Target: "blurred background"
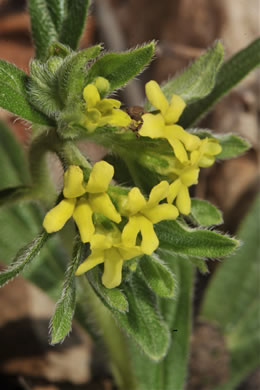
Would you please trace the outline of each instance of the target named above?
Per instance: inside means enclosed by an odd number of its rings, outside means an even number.
[[[104,43],[105,49],[111,51],[126,50],[151,40],[157,40],[156,56],[151,65],[143,74],[120,93],[120,97],[126,105],[144,105],[144,83],[150,79],[161,82],[173,76],[195,59],[218,38],[223,42],[227,59],[260,35],[260,0],[94,0],[91,6],[86,29],[81,42],[81,49],[100,41]],[[12,389],[36,390],[79,389],[114,389],[103,362],[104,357],[98,354],[88,338],[77,328],[66,342],[58,347],[48,347],[48,322],[53,310],[53,303],[37,289],[21,278],[19,278],[0,291],[0,388],[5,390]],[[203,120],[202,127],[211,129],[219,133],[232,132],[245,137],[252,145],[252,149],[245,155],[236,159],[216,164],[211,168],[202,170],[199,184],[194,191],[195,196],[209,200],[223,211],[225,224],[220,227],[223,231],[234,234],[259,189],[259,119],[260,115],[259,98],[259,71],[255,71],[236,88]],[[34,53],[30,37],[30,28],[29,17],[26,11],[26,2],[22,0],[0,0],[0,57],[27,71],[29,62]],[[25,149],[30,132],[24,123],[5,111],[0,111],[0,117],[10,125]],[[195,294],[195,314],[209,277],[198,275]],[[260,373],[254,373],[238,390],[255,390],[260,387]],[[187,390],[209,390],[191,379]],[[196,370],[191,358],[191,376],[196,376]],[[211,276],[218,263],[212,263],[211,267]],[[223,357],[223,370],[220,375],[225,376],[225,360]]]

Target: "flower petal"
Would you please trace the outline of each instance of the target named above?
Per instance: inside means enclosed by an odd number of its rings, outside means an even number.
[[[84,184],[84,179],[83,172],[79,166],[74,165],[70,165],[68,169],[66,171],[64,175],[64,188],[63,193],[66,198],[75,198],[80,196],[84,194],[86,191]]]
[[[165,134],[164,131],[165,125],[164,120],[161,114],[155,114],[157,115],[147,113],[147,114],[142,115],[143,124],[142,125],[138,133],[142,136],[146,136],[152,138],[165,138]]]
[[[169,185],[167,181],[161,181],[159,184],[153,187],[150,193],[148,202],[147,203],[147,208],[151,208],[158,204],[161,200],[167,197],[169,189]]]
[[[98,193],[107,191],[109,183],[110,183],[114,174],[114,170],[113,166],[108,163],[104,161],[99,161],[93,166],[88,182],[86,186],[86,191],[90,193]]]
[[[49,233],[56,232],[60,230],[65,224],[72,215],[75,207],[76,199],[63,199],[58,205],[53,208],[46,214],[43,222],[43,226],[45,230]]]
[[[165,122],[168,124],[172,124],[178,122],[178,121],[186,106],[186,104],[184,100],[179,96],[177,95],[173,95],[171,99],[171,101],[169,107],[166,112],[164,116]]]
[[[106,124],[114,126],[125,127],[129,126],[132,120],[129,115],[125,112],[121,110],[117,109],[112,109],[111,113],[108,115],[103,115],[100,120],[99,125],[100,126],[106,125]]]
[[[89,242],[95,231],[95,228],[92,220],[92,216],[93,212],[87,200],[83,198],[81,198],[77,203],[73,214],[73,218],[75,221],[79,230],[80,236],[83,243]]]
[[[104,272],[102,276],[102,282],[105,287],[110,289],[113,288],[117,287],[121,283],[122,277],[122,272],[123,260],[120,254],[117,249],[113,248],[110,249],[106,251],[106,252],[104,264]]]
[[[159,85],[156,81],[152,80],[147,83],[146,83],[145,87],[146,95],[149,101],[153,106],[159,110],[160,110],[163,115],[165,114],[169,106],[169,104],[161,89]]]
[[[111,248],[113,244],[113,241],[110,235],[96,234],[94,234],[91,240],[90,245],[92,251],[99,250],[103,250]]]
[[[159,241],[154,231],[153,224],[153,223],[149,221],[146,217],[140,217],[140,228],[142,237],[141,248],[143,252],[144,253],[150,255],[156,250],[159,244]]]
[[[178,177],[171,185],[170,183],[169,192],[167,198],[168,203],[172,203],[174,201],[178,194],[182,184],[181,183],[180,179]]]
[[[146,201],[144,197],[140,191],[139,188],[135,187],[133,188],[132,188],[128,194],[127,202],[125,208],[126,213],[130,215],[133,215],[137,213],[146,206]]]
[[[146,217],[154,224],[164,220],[176,219],[178,217],[179,213],[177,208],[173,205],[168,204],[164,203],[154,207],[152,209],[148,209],[142,212],[145,217]]]
[[[96,106],[96,105],[100,100],[100,96],[98,90],[96,86],[92,84],[89,84],[84,88],[83,93],[83,97],[86,102],[87,108],[92,108]]]
[[[138,256],[142,255],[143,253],[140,247],[139,246],[131,247],[126,247],[122,244],[119,244],[115,245],[118,249],[121,255],[124,260],[128,260]]]
[[[177,125],[172,125],[170,126],[166,126],[166,130],[167,138],[176,138],[182,142],[185,146],[185,147],[188,151],[192,151],[196,149],[200,146],[201,142],[200,138],[194,135],[189,133],[182,128],[181,126]]]
[[[119,213],[116,210],[108,194],[106,193],[100,193],[98,194],[90,194],[89,197],[89,202],[93,210],[94,211],[102,214],[111,220],[117,223],[121,222],[121,217]]]
[[[176,205],[179,210],[182,214],[187,215],[190,213],[191,207],[191,202],[189,193],[188,189],[185,185],[181,185],[181,187],[177,196],[176,203]]]
[[[139,233],[140,229],[140,218],[143,218],[139,216],[133,216],[135,217],[130,217],[128,222],[125,226],[122,232],[122,242],[124,246],[128,247],[132,247],[136,246],[136,242],[137,234]]]
[[[78,268],[75,273],[76,276],[82,275],[84,273],[95,267],[95,266],[104,262],[104,251],[100,250],[96,250],[98,251],[93,251],[89,257],[85,259],[82,263]]]
[[[188,187],[190,186],[198,183],[199,169],[197,168],[192,168],[188,169],[184,169],[180,176],[181,181],[184,185]]]
[[[115,99],[103,99],[99,102],[98,102],[96,106],[101,113],[103,114],[107,113],[111,113],[112,109],[115,108],[120,108],[121,104],[121,102]]]
[[[167,137],[168,142],[169,142],[172,147],[176,157],[179,161],[183,163],[188,161],[188,156],[186,151],[182,143],[176,138],[171,138]]]

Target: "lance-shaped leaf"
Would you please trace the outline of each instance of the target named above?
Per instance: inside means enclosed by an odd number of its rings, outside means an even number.
[[[6,270],[0,273],[0,287],[4,285],[21,273],[24,269],[38,254],[42,247],[48,239],[49,235],[45,231],[39,235],[28,245],[27,245],[20,250],[11,264]]]
[[[209,95],[203,99],[188,106],[180,119],[180,124],[185,128],[191,127],[195,123],[205,115],[214,105],[236,85],[250,72],[260,64],[260,39],[257,39],[247,47],[236,54],[223,65],[217,76],[216,82],[215,86]]]
[[[221,211],[216,208],[216,206],[205,200],[196,199],[192,199],[191,202],[191,212],[190,216],[194,222],[198,225],[205,226],[219,225],[219,224],[223,223],[223,220]]]
[[[58,40],[58,36],[53,18],[57,19],[56,18],[57,13],[53,10],[51,13],[49,5],[49,0],[29,0],[28,6],[31,22],[32,35],[35,48],[36,52],[36,58],[44,60],[47,58],[49,46],[54,40]]]
[[[27,121],[39,124],[46,125],[50,124],[50,122],[47,117],[46,117],[34,109],[27,99],[27,88],[28,76],[21,70],[15,66],[5,61],[0,60],[0,106],[16,115],[18,115]]]
[[[260,228],[259,222],[260,208],[260,198],[259,194],[247,217],[242,223],[238,236],[244,243],[240,250],[231,257],[226,259],[219,267],[213,277],[206,292],[201,312],[201,317],[206,320],[218,325],[227,342],[227,347],[231,356],[229,379],[225,385],[217,387],[218,390],[233,390],[255,369],[259,366],[260,361],[259,357],[260,341],[259,327],[260,325],[259,313],[260,279],[259,269],[260,265],[260,248],[259,244]]]
[[[81,36],[83,32],[86,20],[89,4],[89,0],[65,0],[65,16],[59,36],[59,41],[69,46],[74,50],[77,49],[79,42]]]
[[[245,153],[250,147],[251,145],[244,139],[236,135],[232,134],[226,134],[224,135],[219,137],[220,144],[222,148],[221,154],[217,155],[217,159],[228,159],[233,158]]]
[[[138,390],[184,390],[187,374],[191,327],[192,308],[193,276],[193,268],[189,261],[183,261],[183,258],[166,253],[160,252],[160,257],[167,265],[174,274],[177,286],[174,300],[159,299],[159,303],[161,312],[167,323],[172,336],[172,340],[166,356],[161,362],[153,362],[141,353],[133,343],[130,346],[130,355],[134,373],[136,377],[138,385]]]
[[[208,230],[192,229],[183,225],[176,221],[165,221],[156,225],[155,228],[157,235],[160,241],[160,248],[178,254],[188,255],[200,257],[207,257],[212,258],[225,256],[233,252],[239,245],[239,241],[233,238]]]
[[[129,307],[128,308],[128,303],[125,295],[117,288],[109,289],[105,288],[101,281],[101,274],[100,270],[96,267],[88,272],[87,275],[89,281],[96,293],[104,303],[105,305],[110,307],[111,308],[123,313],[128,311]]]
[[[87,71],[86,67],[89,60],[93,59],[98,56],[102,47],[101,45],[98,45],[85,49],[76,53],[75,52],[69,55],[61,66],[58,72],[58,76],[59,88],[58,92],[64,104],[71,104],[76,101],[79,101],[82,97],[83,88],[86,86]]]
[[[89,70],[87,79],[87,83],[92,82],[96,77],[100,76],[106,78],[110,83],[110,88],[107,94],[123,86],[131,79],[143,71],[144,67],[150,62],[154,53],[155,47],[154,41],[148,44],[133,50],[122,53],[109,53],[104,55],[94,63],[92,67]]]
[[[75,310],[76,304],[76,294],[75,273],[82,259],[83,245],[79,238],[77,236],[74,246],[71,262],[66,272],[64,282],[63,288],[61,296],[56,305],[55,312],[51,320],[51,343],[55,344],[64,340],[64,339],[71,330],[72,322]]]
[[[174,93],[182,97],[186,103],[190,103],[199,99],[201,99],[210,93],[214,86],[217,74],[223,61],[224,55],[224,49],[221,43],[218,42],[204,54],[196,60],[179,75],[162,86],[162,90],[169,101]]]
[[[145,280],[147,284],[158,296],[162,297],[173,298],[175,291],[175,285],[174,276],[171,271],[158,257],[145,255],[140,261],[139,267]]]
[[[65,5],[66,7],[66,0],[45,0],[45,2],[53,23],[55,27],[56,32],[59,33],[62,27],[64,21],[66,10]]]
[[[129,311],[126,313],[121,313],[118,311],[113,310],[113,314],[118,324],[138,345],[145,354],[151,359],[155,361],[161,360],[167,352],[170,341],[170,335],[169,330],[166,324],[162,319],[158,311],[155,295],[151,291],[139,276],[135,272],[130,283],[125,283],[123,290],[127,298],[129,306]]]

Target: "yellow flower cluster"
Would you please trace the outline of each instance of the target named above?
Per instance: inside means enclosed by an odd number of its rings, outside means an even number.
[[[64,199],[46,214],[43,223],[45,230],[49,233],[55,232],[61,229],[71,216],[74,220],[77,226],[83,243],[90,242],[91,255],[81,264],[75,274],[79,275],[104,262],[104,270],[102,281],[107,288],[117,287],[121,282],[122,267],[124,261],[143,254],[151,254],[157,249],[159,242],[153,228],[154,224],[167,219],[176,219],[179,213],[175,206],[160,202],[168,196],[170,187],[167,181],[163,181],[154,187],[147,201],[137,187],[132,188],[127,195],[118,194],[113,201],[118,203],[116,208],[107,192],[109,185],[114,173],[114,167],[104,161],[100,161],[93,166],[87,182],[85,183],[83,170],[78,166],[70,165],[64,176]],[[93,219],[96,213],[112,221],[107,229]],[[122,216],[126,223],[121,230],[118,225],[122,220]]]
[[[121,110],[120,111],[121,102],[115,99],[107,98],[101,99],[99,91],[105,89],[109,86],[109,81],[101,77],[97,77],[96,84],[89,84],[84,88],[83,93],[83,97],[86,103],[85,108],[85,112],[84,119],[82,124],[86,127],[89,132],[93,132],[97,127],[108,125],[123,127],[129,126],[131,119],[127,113]]]
[[[169,103],[157,83],[152,80],[146,84],[146,94],[149,101],[160,113],[147,113],[142,116],[143,123],[139,131],[139,135],[154,138],[166,138],[172,148],[177,161],[169,175],[175,177],[175,180],[170,184],[169,191],[167,198],[168,203],[175,201],[178,209],[181,213],[186,215],[190,213],[191,203],[188,187],[197,184],[200,168],[211,166],[215,160],[215,156],[221,152],[221,147],[216,139],[210,138],[206,138],[202,140],[198,137],[186,131],[180,126],[176,124],[180,117],[186,105],[182,98],[174,94]]]

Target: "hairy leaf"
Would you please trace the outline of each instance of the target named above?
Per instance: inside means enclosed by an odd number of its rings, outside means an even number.
[[[65,16],[59,36],[59,41],[69,46],[74,50],[78,48],[79,41],[83,32],[86,20],[89,4],[89,0],[65,0]]]
[[[126,313],[121,313],[118,311],[113,310],[114,316],[118,324],[137,344],[146,355],[151,359],[155,361],[159,361],[166,355],[170,340],[170,334],[167,326],[158,313],[155,296],[142,280],[134,273],[131,283],[125,283],[123,290],[127,298],[129,306],[129,311]]]
[[[144,68],[151,60],[154,53],[155,45],[153,41],[151,43],[130,51],[123,53],[109,53],[104,55],[94,63],[92,67],[89,70],[87,79],[87,83],[92,82],[96,77],[101,76],[109,80],[110,84],[110,90],[107,92],[109,93],[123,86],[131,79],[141,72]]]
[[[126,298],[122,291],[121,292],[118,288],[108,289],[104,287],[101,281],[101,273],[97,267],[87,273],[87,276],[90,283],[97,294],[105,304],[109,306],[111,308],[123,313],[128,311],[128,303]]]
[[[147,284],[158,296],[163,297],[171,298],[174,296],[175,288],[174,276],[170,270],[158,257],[152,256],[144,255],[140,261],[140,265],[139,266],[142,272],[142,274]]]
[[[83,245],[78,236],[75,243],[71,262],[66,272],[64,280],[63,288],[61,296],[57,302],[55,312],[51,320],[51,343],[55,344],[64,340],[64,339],[71,330],[72,322],[76,306],[76,292],[75,277],[75,273],[80,263],[82,257]]]
[[[247,47],[236,54],[232,58],[225,62],[217,76],[216,82],[215,86],[209,95],[201,100],[190,105],[185,111],[181,118],[180,123],[184,128],[190,127],[205,115],[214,105],[236,85],[250,72],[260,64],[260,39],[257,39]]]
[[[203,226],[207,226],[218,225],[224,222],[223,221],[223,220],[221,211],[216,208],[216,206],[205,200],[196,199],[192,199],[191,202],[191,212],[190,217],[194,220],[196,224]]]
[[[31,22],[32,35],[35,48],[36,52],[36,58],[43,60],[47,59],[49,46],[53,41],[58,40],[58,35],[55,26],[56,23],[54,22],[53,17],[56,19],[57,11],[53,9],[53,4],[52,7],[48,7],[50,0],[28,0],[28,6]],[[54,11],[50,11],[51,8]]]
[[[189,262],[183,261],[182,258],[161,252],[160,256],[174,274],[177,287],[174,300],[159,299],[161,312],[169,327],[172,337],[172,341],[166,356],[161,362],[153,362],[141,353],[134,344],[130,345],[131,360],[137,380],[138,386],[138,390],[183,390],[186,382],[189,351],[189,342],[191,330],[192,301],[193,279],[193,267]]]
[[[228,159],[233,158],[245,153],[250,147],[250,144],[244,139],[236,135],[230,134],[226,134],[224,135],[219,137],[220,144],[222,148],[222,152],[218,155],[217,154],[217,159]]]
[[[4,285],[21,273],[24,269],[38,254],[40,250],[50,236],[45,231],[39,235],[28,245],[27,245],[20,250],[11,264],[7,269],[0,273],[0,287]]]
[[[179,75],[162,86],[162,90],[169,101],[174,93],[182,97],[186,103],[191,103],[206,96],[210,93],[214,86],[217,74],[223,61],[224,55],[224,48],[220,42],[216,42],[216,44],[200,57],[196,60]]]
[[[82,97],[83,88],[86,86],[87,71],[86,67],[89,60],[93,59],[99,55],[101,49],[101,45],[97,45],[78,52],[70,54],[65,60],[58,72],[59,89],[59,93],[61,98],[65,104],[72,105],[75,101],[79,101]]]
[[[160,248],[177,254],[189,255],[193,256],[214,258],[215,257],[223,257],[233,252],[239,246],[239,241],[224,235],[222,235],[213,231],[196,229],[191,229],[182,225],[176,221],[165,221],[156,225],[155,229],[160,241]]]
[[[15,66],[5,61],[0,60],[0,106],[16,115],[18,115],[27,121],[39,124],[46,125],[51,124],[47,117],[35,110],[29,102],[27,98],[27,91],[26,89],[28,80],[28,76],[21,70]]]

